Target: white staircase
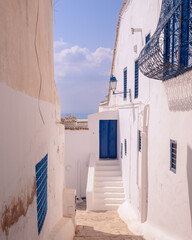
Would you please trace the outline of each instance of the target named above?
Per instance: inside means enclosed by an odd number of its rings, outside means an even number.
[[[125,197],[122,179],[121,170],[118,160],[107,160],[103,161],[101,160],[95,163],[94,184],[94,209],[97,210],[112,210],[116,209],[125,201]]]

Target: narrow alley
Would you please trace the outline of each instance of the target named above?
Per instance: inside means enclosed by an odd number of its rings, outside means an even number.
[[[76,221],[76,228],[74,240],[129,240],[143,240],[145,239],[141,236],[136,236],[130,231],[129,230],[126,225],[119,217],[117,211],[112,211],[92,212],[86,211],[86,203],[85,201],[77,204]]]

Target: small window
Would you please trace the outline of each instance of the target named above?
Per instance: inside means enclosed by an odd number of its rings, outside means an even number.
[[[176,173],[176,169],[177,153],[177,142],[173,140],[170,140],[170,170],[175,173]]]
[[[139,130],[138,136],[139,134],[138,139],[138,149],[140,153],[141,151],[141,131]]]
[[[121,143],[121,158],[123,158],[123,143]]]
[[[150,39],[150,33],[146,36],[145,41],[146,45],[149,41]]]
[[[124,143],[125,147],[124,145],[125,151],[125,157],[127,154],[127,140],[125,138]]]
[[[135,99],[138,98],[139,89],[139,85],[138,87],[139,83],[139,70],[138,65],[138,61],[139,60],[135,61]]]
[[[127,98],[127,68],[124,68],[124,100],[128,99]]]
[[[37,164],[35,168],[36,170],[36,188],[37,206],[37,214],[38,230],[38,234],[40,234],[46,216],[47,210],[47,164],[48,154],[38,163]]]

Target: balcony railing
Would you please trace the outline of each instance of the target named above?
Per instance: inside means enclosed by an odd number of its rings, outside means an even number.
[[[139,58],[139,63],[140,71],[146,76],[150,78],[161,80],[167,80],[175,77],[183,73],[192,69],[192,0],[163,0],[161,9],[160,18],[155,32],[148,43],[145,46],[141,52]]]

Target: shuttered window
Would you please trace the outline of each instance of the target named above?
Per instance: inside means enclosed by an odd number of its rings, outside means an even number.
[[[36,172],[36,189],[37,207],[37,217],[38,229],[38,233],[39,235],[42,229],[47,212],[47,166],[48,154],[38,163],[37,164],[35,168]]]
[[[175,173],[176,173],[176,169],[177,153],[177,142],[173,140],[170,140],[170,170]]]
[[[127,98],[127,68],[124,68],[124,100],[128,99]]]
[[[121,143],[121,158],[123,158],[123,143]]]
[[[135,99],[138,98],[139,88],[139,77],[138,73],[139,75],[138,61],[137,59],[135,62],[135,97],[134,95]]]
[[[125,153],[125,157],[127,154],[127,140],[125,138],[124,143]]]
[[[140,153],[141,151],[141,131],[139,129],[138,136],[138,149]]]

